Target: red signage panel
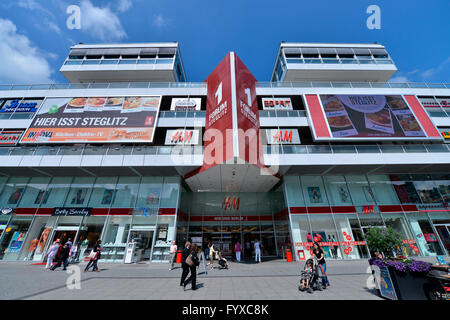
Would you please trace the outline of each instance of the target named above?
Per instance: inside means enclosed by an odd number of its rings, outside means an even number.
[[[410,107],[421,124],[426,133],[428,137],[438,138],[442,136],[441,135],[433,123],[430,118],[417,99],[416,96],[412,95],[405,95],[404,97]]]
[[[305,96],[308,110],[312,123],[313,127],[313,131],[316,138],[331,138],[330,134],[324,114],[317,95],[313,94],[306,94]]]

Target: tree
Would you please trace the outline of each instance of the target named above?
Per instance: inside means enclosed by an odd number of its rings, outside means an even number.
[[[365,236],[366,242],[368,246],[371,251],[380,251],[383,255],[390,254],[397,251],[397,250],[402,244],[400,234],[394,230],[390,227],[386,228],[387,229],[374,227],[369,230]]]

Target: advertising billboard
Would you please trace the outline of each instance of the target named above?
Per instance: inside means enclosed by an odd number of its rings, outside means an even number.
[[[0,132],[0,145],[15,145],[19,142],[20,138],[24,131],[25,130],[8,130],[6,129]]]
[[[172,98],[170,110],[175,111],[190,111],[201,110],[201,98],[192,98],[185,97],[181,98]]]
[[[291,103],[291,98],[287,97],[288,98],[275,97],[273,98],[262,98],[263,111],[264,110],[293,110],[292,101]]]
[[[414,96],[388,95],[320,95],[318,100],[316,95],[306,95],[309,117],[312,123],[316,139],[329,140],[369,140],[373,138],[386,140],[433,139],[442,139],[435,126]]]
[[[64,98],[49,98],[45,100],[28,129],[22,137],[21,143],[101,143],[144,142],[152,142],[160,106],[161,96],[148,96],[130,97],[86,97]]]

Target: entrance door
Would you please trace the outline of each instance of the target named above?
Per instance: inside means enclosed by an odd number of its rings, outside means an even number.
[[[449,256],[450,252],[450,224],[446,224],[444,225],[435,225],[435,227],[438,233],[440,238],[446,249]]]
[[[151,256],[154,238],[154,230],[140,230],[132,229],[130,231],[129,238],[128,242],[134,241],[136,244],[135,254],[136,262],[149,261]]]

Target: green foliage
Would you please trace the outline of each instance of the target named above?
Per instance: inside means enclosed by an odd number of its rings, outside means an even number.
[[[388,227],[387,229],[374,227],[370,229],[368,233],[365,236],[366,242],[368,246],[371,251],[378,251],[385,254],[390,254],[396,251],[399,246],[400,248],[402,244],[400,234],[391,228],[393,227]]]

